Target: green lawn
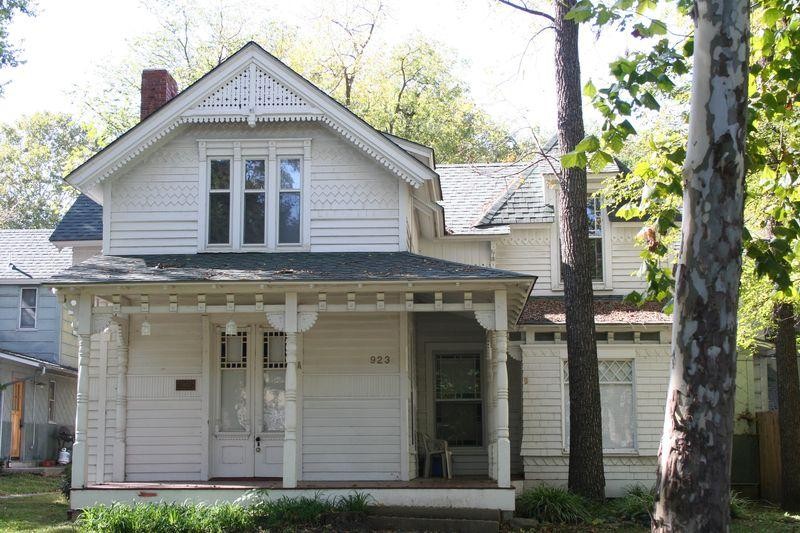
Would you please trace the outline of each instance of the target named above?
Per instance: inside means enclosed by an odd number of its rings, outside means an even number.
[[[47,477],[34,474],[21,474],[0,474],[0,496],[19,494],[32,494],[48,492],[55,492],[60,490],[62,476],[57,476]]]
[[[27,497],[0,499],[0,532],[19,532],[26,531],[49,532],[71,532],[76,530],[67,521],[68,502],[58,491],[44,494]]]

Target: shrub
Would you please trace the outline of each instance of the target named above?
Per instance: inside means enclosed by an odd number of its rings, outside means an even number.
[[[741,496],[737,492],[731,491],[730,496],[730,509],[731,517],[735,519],[745,518],[748,514],[752,502],[749,500]]]
[[[587,502],[580,496],[561,488],[542,485],[526,491],[517,499],[516,506],[517,513],[522,517],[533,518],[543,522],[554,523],[578,523],[586,521],[590,518]]]
[[[60,487],[60,490],[66,499],[70,499],[71,483],[71,471],[72,465],[68,464],[65,468],[63,476]]]
[[[615,518],[645,524],[649,524],[651,519],[655,501],[655,488],[648,489],[642,486],[639,485],[626,488],[625,496],[611,501],[609,507]]]

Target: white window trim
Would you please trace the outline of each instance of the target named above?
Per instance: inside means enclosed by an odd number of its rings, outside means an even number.
[[[276,230],[277,247],[282,249],[289,248],[295,248],[302,245],[303,239],[304,219],[303,197],[304,199],[304,183],[305,179],[304,170],[304,158],[302,154],[294,155],[282,155],[277,158],[276,173],[277,178],[276,181],[277,190],[274,201],[275,206],[274,211],[273,220]],[[280,243],[280,195],[285,192],[292,193],[299,193],[300,197],[300,203],[301,215],[299,235],[300,241],[296,243],[289,242],[285,243]],[[292,160],[294,159],[299,160],[300,166],[300,189],[284,189],[280,183],[280,167],[282,162],[286,160]]]
[[[603,455],[639,455],[638,401],[637,383],[638,379],[635,348],[628,346],[602,347],[598,346],[598,362],[603,360],[612,361],[630,361],[632,365],[632,372],[633,376],[632,387],[633,400],[632,407],[633,448],[602,448]],[[563,366],[568,360],[565,350],[560,357],[559,376],[560,390],[562,453],[569,454],[569,444],[566,433],[566,420],[569,415],[565,408],[566,390],[563,375]]]
[[[598,291],[613,291],[612,256],[611,224],[605,206],[602,206],[601,211],[602,248],[603,258],[603,281],[593,281],[593,290]],[[559,292],[564,292],[564,286],[561,277],[560,231],[558,216],[554,216],[554,221],[551,225],[551,290]],[[555,194],[554,203],[556,213],[558,213],[558,194]]]
[[[22,286],[24,287],[20,287],[18,305],[18,312],[17,329],[21,331],[34,331],[38,329],[38,305],[39,287]],[[22,327],[23,292],[26,290],[35,290],[35,304],[33,308],[34,312],[34,327]]]
[[[233,226],[232,222],[235,204],[234,197],[234,167],[235,165],[233,155],[222,154],[222,155],[208,156],[204,162],[205,170],[205,195],[206,199],[204,212],[202,218],[202,223],[205,229],[205,238],[204,236],[205,247],[209,250],[219,249],[227,251],[231,248],[234,241]],[[229,198],[228,243],[208,243],[209,227],[209,221],[210,195],[212,191],[210,183],[210,169],[212,160],[228,160],[230,165],[229,174],[230,177],[227,191]],[[222,192],[227,190],[221,189],[215,189],[214,191]]]
[[[311,138],[298,138],[293,139],[244,139],[238,140],[198,139],[198,167],[200,188],[198,222],[198,252],[227,252],[310,251],[310,198],[311,176]],[[278,244],[279,190],[279,162],[281,158],[297,158],[301,160],[301,202],[300,243]],[[245,159],[263,159],[267,161],[265,179],[266,213],[265,245],[243,243],[244,201],[243,166]],[[208,237],[210,178],[210,163],[211,159],[230,159],[232,164],[230,190],[231,194],[229,244],[208,244]]]
[[[57,384],[55,380],[50,380],[48,384],[48,424],[56,424],[55,415],[55,409],[57,389]],[[52,401],[50,398],[50,388],[52,385],[53,395]]]

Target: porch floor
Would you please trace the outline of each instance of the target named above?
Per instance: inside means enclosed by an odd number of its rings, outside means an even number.
[[[479,477],[460,477],[452,479],[432,478],[418,478],[407,481],[299,481],[296,489],[284,489],[280,479],[264,478],[228,479],[214,479],[207,481],[179,482],[172,481],[134,482],[109,482],[98,484],[90,484],[85,488],[93,490],[193,490],[202,489],[225,490],[276,489],[284,490],[345,489],[478,489],[497,488],[496,482],[487,478]]]

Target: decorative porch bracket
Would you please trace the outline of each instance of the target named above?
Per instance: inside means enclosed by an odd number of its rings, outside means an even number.
[[[267,312],[266,316],[267,320],[272,327],[279,331],[285,332],[286,336],[285,414],[284,445],[283,450],[283,488],[296,488],[298,479],[297,440],[298,414],[297,409],[298,359],[298,334],[306,331],[312,327],[317,319],[317,312],[298,312],[297,293],[287,292],[285,296],[284,313]]]
[[[499,487],[504,488],[511,486],[510,473],[510,454],[508,373],[507,368],[508,346],[507,295],[506,290],[494,290],[494,311],[476,311],[475,316],[480,325],[490,332],[492,344],[491,396],[496,403],[490,409],[491,413],[489,417],[490,423],[494,431],[489,431],[491,440],[489,453],[490,457],[490,477],[496,479]]]

